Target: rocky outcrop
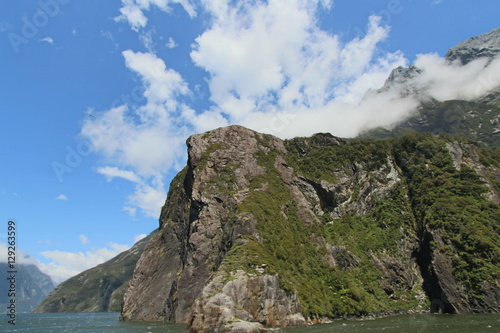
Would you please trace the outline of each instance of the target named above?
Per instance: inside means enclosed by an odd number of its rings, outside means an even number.
[[[269,330],[265,327],[276,327],[299,326],[306,324],[305,319],[301,313],[300,303],[297,294],[289,295],[281,289],[279,277],[275,275],[262,275],[250,274],[239,270],[228,275],[224,273],[216,275],[202,291],[201,296],[195,301],[189,323],[190,332],[233,332],[237,331],[248,332],[264,332]]]
[[[346,141],[327,134],[285,141],[238,126],[229,126],[188,138],[188,165],[173,179],[160,219],[160,231],[147,244],[138,262],[124,298],[121,319],[126,320],[168,320],[187,323],[190,332],[264,332],[272,328],[302,325],[329,317],[358,315],[381,312],[433,310],[453,313],[498,311],[498,280],[486,278],[495,276],[496,267],[486,263],[498,250],[490,221],[484,222],[480,240],[464,231],[480,223],[482,216],[495,216],[499,205],[480,179],[490,179],[492,192],[498,166],[483,164],[476,146],[427,135],[410,136],[391,141]],[[453,236],[457,233],[475,240],[467,246],[485,247],[475,262],[469,254],[464,257],[461,239]],[[462,212],[450,205],[471,201],[483,206],[484,212],[473,210]],[[448,181],[441,191],[440,181]],[[467,274],[463,265],[469,265]]]
[[[254,155],[263,150],[270,149],[284,150],[283,141],[273,138],[266,147],[261,147],[258,141],[259,135],[252,131],[238,126],[230,126],[206,134],[192,136],[187,140],[189,158],[187,167],[172,182],[168,197],[160,218],[161,232],[147,247],[137,265],[129,288],[125,296],[122,316],[123,320],[149,319],[153,320],[164,319],[180,322],[187,322],[191,316],[191,307],[209,281],[213,272],[217,270],[228,250],[247,236],[259,237],[255,218],[250,214],[237,214],[236,207],[250,194],[250,181],[266,171],[257,161]]]
[[[487,58],[491,60],[500,54],[500,27],[487,33],[468,39],[449,50],[446,55],[446,59],[451,62],[458,61],[463,65],[465,65],[474,60],[480,58]]]
[[[454,166],[457,170],[461,170],[462,166],[465,166],[471,168],[479,175],[480,175],[482,180],[488,188],[488,191],[482,194],[490,201],[496,204],[500,204],[500,195],[499,191],[494,184],[494,180],[500,178],[500,169],[495,167],[485,167],[481,160],[478,147],[474,144],[466,144],[455,141],[447,144],[446,147],[449,151],[453,161]]]
[[[133,247],[104,263],[83,272],[63,282],[52,291],[33,312],[40,313],[77,312],[117,312],[121,310],[121,305],[124,293],[132,276],[134,268],[145,246],[157,232],[155,231],[145,238],[137,242]]]

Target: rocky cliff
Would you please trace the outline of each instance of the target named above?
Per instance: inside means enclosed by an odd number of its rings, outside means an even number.
[[[81,273],[65,281],[56,287],[43,301],[33,312],[39,313],[66,312],[119,312],[121,309],[121,305],[124,293],[132,276],[133,270],[145,246],[157,231],[136,243],[132,248],[122,253],[102,264]]]
[[[417,134],[389,140],[344,140],[325,134],[285,141],[238,126],[231,126],[189,137],[187,166],[173,179],[160,219],[160,230],[147,244],[137,264],[124,298],[121,319],[126,320],[168,320],[187,323],[190,332],[261,332],[269,328],[302,325],[326,318],[426,310],[454,313],[500,311],[500,240],[499,225],[500,157],[497,151],[479,149],[475,144],[460,142],[444,136]]]

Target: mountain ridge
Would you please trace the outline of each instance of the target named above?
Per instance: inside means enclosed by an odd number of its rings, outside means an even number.
[[[382,88],[375,92],[369,92],[369,94],[380,93],[395,91],[403,98],[416,98],[419,102],[419,106],[404,119],[388,127],[371,128],[364,131],[357,137],[365,139],[371,139],[394,138],[408,133],[421,132],[450,133],[459,137],[476,141],[483,147],[488,147],[496,149],[500,149],[500,85],[492,89],[483,95],[471,100],[461,99],[456,99],[440,101],[428,95],[427,87],[422,87],[418,80],[424,71],[413,64],[408,67],[399,67],[393,70]],[[450,49],[445,56],[445,60],[449,65],[464,66],[477,59],[486,58],[485,68],[500,56],[500,27],[487,33],[469,39]],[[494,78],[485,78],[488,84],[493,82]]]
[[[138,262],[125,297],[121,316],[122,320],[168,320],[187,323],[190,332],[228,332],[238,329],[242,332],[264,331],[269,328],[303,325],[315,318],[358,315],[396,311],[421,311],[430,306],[432,311],[455,313],[499,311],[500,289],[494,286],[499,277],[498,268],[486,258],[494,258],[499,250],[496,240],[499,236],[494,216],[499,212],[497,189],[499,161],[495,154],[485,158],[474,144],[459,142],[445,136],[417,134],[391,140],[344,140],[325,134],[285,141],[238,126],[229,126],[188,138],[188,165],[172,182],[166,203],[162,210],[159,235],[148,244]],[[468,250],[453,236],[457,233],[473,240]],[[480,246],[488,249],[479,255],[475,250]],[[476,205],[482,206],[483,214],[472,208]],[[480,258],[474,265],[472,255]]]

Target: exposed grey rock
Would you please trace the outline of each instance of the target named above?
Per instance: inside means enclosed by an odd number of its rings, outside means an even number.
[[[402,179],[394,167],[394,162],[388,159],[387,164],[383,165],[379,170],[373,171],[366,171],[361,164],[354,164],[353,170],[339,170],[334,172],[334,176],[337,181],[335,185],[323,180],[318,182],[302,177],[295,180],[295,184],[304,191],[311,201],[318,203],[314,208],[316,212],[320,211],[331,214],[332,218],[339,218],[348,214],[353,214],[360,215],[369,213],[374,205],[374,200],[383,199],[393,186]]]
[[[480,175],[488,188],[490,192],[482,194],[490,200],[490,201],[496,204],[500,204],[500,195],[494,185],[488,174],[493,175],[495,180],[496,179],[500,178],[500,168],[493,166],[487,168],[481,163],[477,145],[457,142],[447,143],[446,147],[449,151],[456,169],[460,170],[463,165],[467,166],[473,169],[476,173]]]
[[[446,55],[446,59],[451,62],[458,61],[464,65],[478,58],[487,58],[491,60],[499,54],[500,54],[500,27],[487,33],[467,39],[449,50]]]
[[[200,297],[195,302],[189,328],[189,332],[234,332],[264,332],[266,327],[276,327],[299,326],[304,325],[306,321],[302,314],[297,295],[287,295],[280,287],[279,277],[274,275],[253,276],[239,270],[229,276],[224,273],[217,274],[203,290]]]
[[[210,279],[212,272],[216,271],[227,251],[245,235],[259,236],[254,218],[249,214],[236,214],[236,207],[249,193],[250,180],[266,171],[253,156],[261,149],[257,139],[258,134],[240,126],[230,126],[203,134],[191,136],[187,141],[189,158],[187,168],[172,184],[167,201],[160,216],[161,233],[147,247],[137,265],[129,288],[125,296],[122,316],[124,320],[164,319],[187,323],[191,315],[191,308]],[[268,146],[285,152],[283,142],[275,137],[268,142]],[[227,175],[228,179],[221,179],[221,174]]]

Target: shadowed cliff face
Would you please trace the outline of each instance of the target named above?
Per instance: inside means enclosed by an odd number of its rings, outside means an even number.
[[[498,273],[498,174],[500,158],[494,154],[486,155],[484,164],[476,146],[425,134],[415,135],[387,141],[345,141],[326,134],[284,141],[269,135],[260,134],[239,126],[230,126],[190,137],[188,141],[188,165],[173,179],[160,219],[160,232],[149,242],[137,264],[123,303],[122,320],[170,320],[187,323],[191,332],[261,332],[268,328],[301,325],[327,317],[428,310],[449,312],[498,311],[499,288]]]
[[[134,276],[124,300],[124,306],[122,314],[123,319],[164,319],[186,322],[190,315],[190,309],[209,279],[211,274],[217,270],[225,254],[238,239],[245,235],[259,236],[254,222],[251,217],[237,216],[236,207],[249,195],[249,185],[251,179],[265,172],[265,169],[258,165],[253,155],[259,150],[255,132],[239,127],[229,127],[214,131],[207,135],[196,135],[189,138],[187,143],[189,156],[188,165],[172,182],[167,201],[162,211],[160,219],[161,231],[157,238],[150,243],[137,265]],[[276,141],[284,149],[282,142]]]

